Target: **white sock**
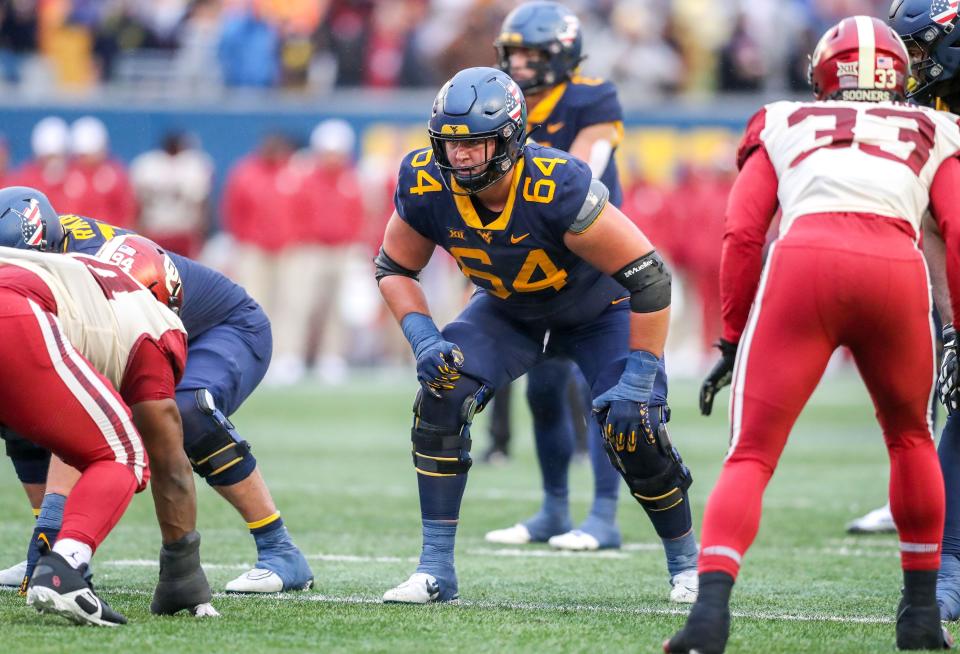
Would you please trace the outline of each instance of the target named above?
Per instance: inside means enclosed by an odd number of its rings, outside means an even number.
[[[86,544],[76,540],[67,538],[68,539],[58,539],[55,543],[52,549],[66,560],[73,568],[77,568],[82,564],[89,563],[92,557],[92,548]]]

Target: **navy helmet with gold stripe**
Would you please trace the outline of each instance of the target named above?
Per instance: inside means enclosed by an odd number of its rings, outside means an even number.
[[[532,78],[518,82],[525,93],[534,93],[545,90],[569,78],[582,60],[582,34],[579,18],[561,3],[549,1],[536,1],[522,4],[507,15],[502,24],[500,33],[494,42],[499,68],[505,72],[510,73],[509,49],[520,47],[540,51],[543,55],[542,60],[528,64],[536,72]]]
[[[450,173],[461,188],[468,194],[476,193],[490,186],[509,172],[522,153],[526,134],[527,111],[523,94],[515,82],[506,74],[494,68],[475,67],[461,70],[441,88],[434,102],[428,130],[437,166],[445,173]],[[448,155],[446,144],[451,141],[482,142],[488,149],[483,163],[466,167],[458,167],[452,164]]]
[[[911,58],[914,80],[908,85],[907,96],[919,104],[934,105],[939,97],[950,105],[960,104],[960,35],[957,3],[951,0],[894,0],[889,10],[888,23],[904,40]]]

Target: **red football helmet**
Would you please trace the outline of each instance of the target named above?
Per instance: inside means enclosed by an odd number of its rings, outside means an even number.
[[[161,247],[152,241],[142,236],[129,234],[113,238],[105,242],[96,253],[96,258],[120,267],[150,291],[157,300],[174,311],[178,313],[183,300],[180,274],[174,263]]]
[[[817,100],[886,101],[884,100],[905,100],[907,83],[910,76],[910,58],[906,47],[900,36],[880,19],[866,16],[853,16],[842,20],[822,36],[811,57],[809,67],[809,79]]]

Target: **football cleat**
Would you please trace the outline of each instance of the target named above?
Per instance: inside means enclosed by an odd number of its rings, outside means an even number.
[[[532,538],[530,532],[526,526],[520,522],[511,527],[489,531],[485,535],[485,541],[493,543],[509,545],[520,545],[532,542]]]
[[[270,593],[290,591],[308,590],[313,587],[314,581],[313,573],[302,552],[290,540],[281,543],[261,551],[256,566],[227,584],[226,591],[230,593]]]
[[[670,582],[672,587],[670,593],[670,600],[675,603],[690,604],[696,602],[698,596],[699,584],[699,579],[696,567],[691,569],[683,571],[672,577]]]
[[[283,581],[275,572],[268,570],[257,568],[253,568],[226,584],[225,590],[229,593],[271,593],[282,592],[283,588]]]
[[[553,548],[570,551],[594,551],[600,549],[600,542],[592,535],[578,529],[574,529],[565,533],[554,536],[548,540],[548,544]]]
[[[313,585],[313,576],[301,584],[296,586],[286,587],[280,576],[273,571],[255,567],[226,584],[226,593],[274,593],[289,590],[309,590]]]
[[[917,650],[952,649],[954,644],[952,636],[940,622],[940,610],[936,604],[921,606],[908,604],[903,596],[897,609],[896,626],[896,642],[898,650]]]
[[[456,602],[460,599],[456,593],[452,598],[445,600],[440,600],[440,586],[435,576],[426,573],[418,572],[411,575],[409,579],[384,594],[382,602],[389,603],[424,604],[443,602]]]
[[[125,617],[111,608],[108,603],[97,596],[88,578],[88,567],[85,563],[75,570],[59,553],[49,552],[39,559],[27,591],[27,603],[41,613],[48,612],[59,615],[79,625],[89,624],[112,627],[127,623]]]
[[[27,565],[27,561],[23,561],[1,571],[0,572],[0,587],[5,588],[12,588],[14,589],[19,587],[26,573]]]
[[[548,540],[548,544],[555,549],[570,551],[593,551],[603,549],[615,549],[621,546],[621,537],[619,529],[615,523],[593,521],[589,519],[580,527],[552,537]]]
[[[724,654],[729,635],[730,619],[729,610],[695,604],[689,615],[685,626],[671,638],[663,643],[663,651],[668,654]]]
[[[881,507],[869,512],[863,516],[852,521],[847,525],[846,529],[847,533],[856,534],[895,533],[897,529],[892,516],[889,503]]]

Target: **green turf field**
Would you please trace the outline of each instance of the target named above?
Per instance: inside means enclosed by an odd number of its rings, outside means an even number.
[[[310,559],[316,576],[315,591],[262,598],[215,597],[221,619],[153,618],[148,613],[159,541],[148,492],[140,496],[94,558],[95,584],[132,623],[116,630],[73,627],[59,618],[38,615],[12,592],[0,592],[0,633],[9,652],[357,652],[654,652],[681,623],[685,610],[666,601],[669,589],[659,544],[640,507],[622,497],[620,513],[626,546],[620,551],[560,556],[545,546],[503,549],[483,542],[484,531],[509,525],[537,510],[538,482],[526,412],[521,407],[515,418],[515,459],[503,468],[474,465],[463,508],[457,551],[462,605],[417,607],[379,605],[380,594],[412,573],[419,550],[419,518],[415,479],[408,451],[412,376],[367,376],[338,389],[310,385],[293,391],[260,390],[234,419],[253,447],[291,533]],[[734,594],[735,619],[728,652],[894,652],[892,616],[898,599],[899,569],[894,536],[848,538],[842,530],[846,521],[882,503],[887,487],[886,457],[866,395],[853,377],[842,375],[824,383],[798,425],[766,496],[764,521]],[[695,384],[677,382],[670,391],[674,415],[671,433],[697,479],[691,489],[697,525],[726,447],[726,411],[705,420],[695,412]],[[240,518],[216,494],[200,484],[200,519],[205,567],[215,591],[254,562],[256,552]],[[0,564],[5,567],[19,560],[33,522],[10,465],[0,477]],[[590,468],[580,463],[572,472],[574,520],[584,517],[590,497]],[[474,430],[477,451],[486,446],[483,415]]]

